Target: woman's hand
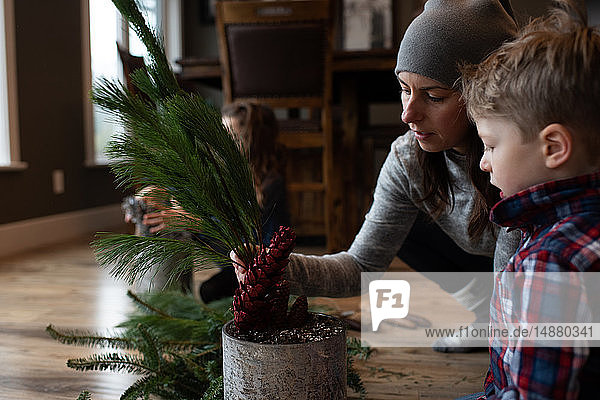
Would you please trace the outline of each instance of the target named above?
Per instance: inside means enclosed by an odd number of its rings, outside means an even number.
[[[246,283],[246,276],[248,267],[237,255],[233,249],[229,254],[238,282],[242,283]],[[260,246],[256,244],[255,249],[255,255],[260,251]]]
[[[234,251],[232,250],[229,255],[231,260],[238,282],[242,283],[246,283],[246,279],[247,267],[238,257]]]

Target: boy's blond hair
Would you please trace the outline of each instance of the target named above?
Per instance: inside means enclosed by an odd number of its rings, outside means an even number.
[[[598,157],[600,141],[600,33],[597,27],[588,27],[586,11],[569,1],[558,1],[555,8],[546,16],[534,20],[521,30],[516,39],[504,44],[481,64],[463,67],[463,95],[467,103],[468,112],[471,118],[492,118],[497,117],[509,119],[517,125],[525,142],[532,140],[543,128],[552,123],[560,123],[570,128],[588,146],[590,157]]]

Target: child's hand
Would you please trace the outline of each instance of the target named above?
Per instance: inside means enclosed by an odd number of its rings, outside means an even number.
[[[160,211],[154,212],[144,214],[142,221],[143,224],[149,226],[149,232],[153,234],[161,231],[166,227],[164,215],[164,211]]]
[[[150,207],[159,210],[164,209],[169,197],[164,189],[158,187],[156,186],[150,185],[143,188],[136,193],[136,198],[146,203]]]
[[[169,223],[173,224],[186,218],[191,218],[189,214],[175,201],[173,200],[170,208],[166,208],[159,211],[151,212],[144,215],[142,223],[149,226],[150,233],[156,233],[164,229]]]

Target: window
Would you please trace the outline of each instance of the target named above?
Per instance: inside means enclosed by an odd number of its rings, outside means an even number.
[[[122,65],[117,50],[117,42],[133,55],[146,57],[147,53],[145,47],[123,19],[111,0],[83,0],[84,51],[83,53],[85,70],[87,71],[85,89],[85,107],[87,162],[92,165],[106,164],[107,160],[104,150],[106,145],[113,135],[122,129],[117,124],[97,106],[92,104],[89,100],[89,92],[93,82],[102,77],[124,81]],[[165,43],[171,47],[167,49],[169,55],[176,54],[175,58],[179,56],[179,49],[180,35],[173,35],[172,31],[165,31],[169,24],[178,24],[179,7],[173,7],[178,1],[152,0],[141,0],[142,10],[147,20],[154,29],[159,29],[165,36]],[[176,36],[175,45],[173,38],[169,36]]]
[[[12,0],[0,0],[0,49],[5,49],[5,51],[0,51],[0,168],[5,169],[16,168],[20,169],[26,167],[25,163],[20,162],[20,155],[18,131],[18,120],[16,94],[16,65],[14,31],[14,19],[13,4]]]

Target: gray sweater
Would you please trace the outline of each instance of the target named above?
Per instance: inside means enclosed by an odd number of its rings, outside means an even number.
[[[385,271],[401,247],[415,220],[419,210],[431,215],[432,210],[417,201],[425,195],[422,183],[422,171],[417,161],[414,135],[408,133],[395,140],[380,173],[374,194],[373,203],[358,234],[348,251],[324,256],[310,256],[292,253],[285,277],[290,283],[292,292],[309,296],[349,297],[360,294],[361,272],[378,272]],[[494,257],[494,269],[499,270],[505,265],[516,249],[520,238],[518,230],[507,234],[505,229],[495,228],[495,232],[486,232],[478,242],[471,241],[467,232],[469,216],[473,208],[473,188],[468,177],[466,157],[450,149],[444,152],[451,178],[454,184],[454,207],[436,219],[436,223],[457,245],[470,254]],[[494,234],[498,235],[498,240],[494,239]]]

